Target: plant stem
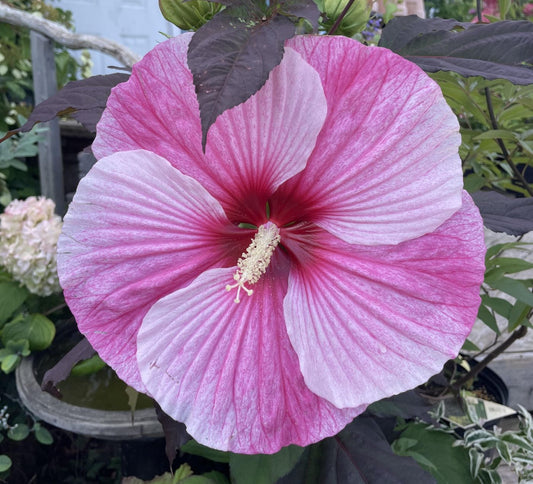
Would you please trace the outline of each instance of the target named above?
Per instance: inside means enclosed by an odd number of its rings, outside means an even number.
[[[522,326],[514,331],[504,342],[491,352],[480,362],[475,366],[465,375],[452,384],[448,387],[457,392],[465,383],[474,378],[492,361],[515,342],[517,340],[525,336],[527,332],[526,326]]]
[[[481,23],[482,21],[482,10],[481,3],[482,5],[482,0],[476,0],[476,7],[477,19],[478,23]]]
[[[44,313],[43,312],[44,316],[47,316],[57,311],[66,307],[66,303],[62,303],[50,309]]]
[[[333,33],[337,30],[341,23],[343,19],[355,1],[356,0],[349,0],[348,2],[335,22],[327,34],[328,35],[333,35]]]
[[[533,189],[529,185],[527,181],[516,165],[512,160],[510,155],[502,139],[500,138],[495,138],[495,140],[499,146],[506,161],[521,184],[528,193],[529,195],[533,197]],[[491,122],[492,129],[496,130],[499,129],[497,121],[493,109],[490,91],[488,87],[485,87],[484,89],[487,107],[489,114]]]

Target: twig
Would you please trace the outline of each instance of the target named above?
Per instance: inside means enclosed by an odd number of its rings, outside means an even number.
[[[494,138],[500,148],[504,157],[506,161],[521,184],[529,194],[529,195],[533,197],[533,189],[529,185],[527,181],[523,175],[512,160],[506,147],[503,140],[500,138]],[[494,112],[489,88],[485,87],[484,89],[487,107],[489,114],[491,122],[492,129],[496,130],[499,129],[497,121]]]
[[[476,0],[476,6],[477,22],[480,23],[482,22],[482,5],[481,7],[482,1],[480,0]]]
[[[449,386],[454,391],[458,391],[465,383],[474,378],[492,361],[504,351],[508,348],[517,340],[523,337],[527,334],[527,327],[523,326],[514,331],[504,342],[491,352],[480,362],[475,366],[465,375]]]
[[[48,310],[44,313],[43,312],[44,316],[47,316],[53,313],[66,307],[66,303],[62,303]]]
[[[349,10],[355,1],[356,0],[349,0],[348,2],[335,22],[331,28],[328,33],[328,35],[333,35],[333,34],[338,28]]]
[[[58,23],[36,16],[24,11],[10,7],[0,2],[0,21],[12,25],[27,28],[33,30],[42,34],[56,42],[70,49],[92,49],[109,55],[120,61],[125,67],[130,67],[139,60],[139,56],[126,47],[116,42],[96,36],[77,34],[73,33]]]

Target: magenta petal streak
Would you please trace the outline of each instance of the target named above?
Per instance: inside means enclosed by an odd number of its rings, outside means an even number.
[[[309,391],[298,368],[298,360],[289,342],[285,328],[282,303],[286,290],[288,264],[280,252],[272,262],[270,271],[254,286],[254,295],[244,297],[239,305],[233,302],[233,294],[220,294],[226,284],[231,283],[235,268],[207,270],[187,287],[177,291],[156,303],[144,319],[138,338],[138,356],[142,377],[148,389],[164,410],[178,420],[186,422],[188,431],[205,445],[241,453],[271,453],[288,444],[305,445],[337,433],[356,415],[364,410],[364,406],[341,410]]]
[[[416,66],[385,49],[370,48],[343,37],[299,36],[288,42],[283,60],[271,73],[264,87],[246,102],[221,114],[209,131],[205,155],[202,151],[199,111],[186,58],[189,34],[161,43],[134,67],[130,80],[114,88],[99,125],[93,149],[99,160],[80,185],[66,218],[59,245],[58,266],[62,287],[79,327],[99,353],[128,384],[153,396],[170,416],[185,423],[192,436],[204,445],[240,453],[273,453],[290,443],[304,446],[337,433],[372,402],[422,384],[458,352],[475,319],[484,269],[483,221],[469,196],[463,193],[458,124],[436,84]],[[267,227],[270,239],[259,241],[254,228],[241,228],[243,223]],[[234,279],[239,259],[248,248],[252,253],[245,269]],[[241,282],[240,303],[234,303],[237,289],[225,290],[237,280]]]
[[[198,274],[210,267],[226,262],[234,263],[234,257],[228,258],[219,241],[221,232],[228,231],[231,227],[218,203],[194,180],[181,174],[165,160],[150,152],[136,151],[117,153],[101,160],[81,182],[64,221],[63,232],[58,243],[58,270],[65,297],[78,323],[80,331],[85,334],[104,360],[130,385],[144,391],[135,359],[137,331],[143,318],[152,305],[163,296],[190,282]]]
[[[367,404],[418,385],[440,371],[446,361],[456,356],[475,320],[480,300],[479,287],[483,279],[485,261],[478,255],[484,252],[483,233],[478,211],[470,197],[465,192],[463,208],[431,234],[394,246],[351,246],[323,231],[310,228],[307,233],[308,241],[300,241],[310,253],[311,262],[306,265],[293,265],[289,279],[289,289],[284,302],[286,322],[290,339],[299,357],[301,369],[307,384],[311,390],[341,408]]]

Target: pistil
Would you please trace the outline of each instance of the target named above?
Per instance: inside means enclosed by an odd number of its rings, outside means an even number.
[[[258,227],[258,231],[248,247],[245,253],[243,253],[237,264],[238,268],[233,277],[236,283],[231,285],[226,285],[226,290],[229,291],[234,288],[237,288],[237,293],[234,302],[239,304],[241,289],[246,292],[249,297],[253,294],[253,290],[245,286],[255,284],[266,271],[271,259],[273,253],[280,241],[280,233],[278,227],[270,222]]]

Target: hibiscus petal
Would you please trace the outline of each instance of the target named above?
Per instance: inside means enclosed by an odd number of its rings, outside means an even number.
[[[275,253],[268,271],[253,287],[253,296],[242,296],[240,304],[234,303],[235,293],[225,291],[225,285],[233,282],[234,268],[211,269],[203,273],[190,285],[171,294],[155,304],[145,317],[138,336],[138,362],[145,386],[167,414],[186,424],[188,432],[201,443],[214,448],[241,453],[272,453],[289,444],[306,445],[337,433],[356,415],[363,411],[364,407],[340,410],[309,391],[299,370],[297,358],[287,337],[282,310],[282,303],[286,288],[288,262],[284,255]],[[273,265],[282,267],[276,271],[271,270]]]
[[[469,196],[465,194],[463,207],[435,232],[395,246],[352,246],[318,228],[312,229],[296,244],[303,245],[307,254],[306,264],[292,264],[287,295],[284,304],[288,333],[299,359],[305,381],[311,390],[339,407],[363,405],[417,386],[439,371],[447,360],[456,356],[475,320],[479,303],[479,289],[484,273],[484,247],[482,223],[479,213]],[[284,234],[282,240],[291,251],[291,234]]]
[[[328,116],[306,169],[280,191],[278,206],[283,207],[287,196],[300,201],[299,206],[294,205],[292,217],[314,222],[347,242],[369,245],[399,243],[432,231],[461,207],[462,173],[458,150],[460,139],[458,122],[445,101],[437,84],[415,65],[386,49],[364,46],[350,39],[339,37],[328,38],[305,36],[292,39],[288,44],[302,55],[320,74],[328,104]]]
[[[287,47],[281,64],[273,70],[265,86],[245,103],[223,113],[208,133],[207,158],[213,174],[213,179],[224,180],[217,190],[210,189],[223,206],[235,207],[237,211],[227,215],[241,221],[253,221],[258,225],[267,221],[266,214],[264,220],[252,220],[258,210],[264,212],[265,203],[279,185],[303,169],[315,145],[318,134],[323,126],[327,111],[327,105],[320,79],[316,71],[293,50]]]
[[[207,140],[206,155],[202,154],[199,109],[186,57],[190,35],[185,34],[161,43],[136,64],[129,80],[113,89],[102,117],[98,125],[93,150],[98,158],[115,152],[136,149],[147,149],[162,156],[183,173],[194,178],[216,198],[234,221],[261,224],[267,219],[257,219],[258,210],[264,214],[266,200],[280,184],[304,168],[326,116],[327,106],[320,78],[315,70],[292,49],[287,49],[281,64],[272,71],[264,87],[244,103],[224,112],[210,129]]]
[[[165,160],[150,152],[136,151],[118,153],[101,159],[81,182],[64,221],[63,231],[58,244],[58,270],[65,297],[77,321],[80,331],[84,333],[103,359],[115,369],[120,377],[130,385],[140,390],[144,389],[137,367],[135,356],[137,331],[146,312],[157,300],[191,281],[204,270],[213,266],[234,264],[240,250],[231,247],[235,242],[232,236],[227,240],[225,233],[232,230],[219,204],[194,180],[178,172]]]

